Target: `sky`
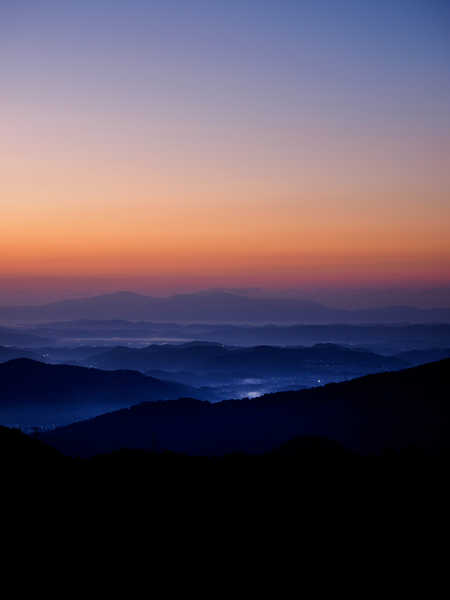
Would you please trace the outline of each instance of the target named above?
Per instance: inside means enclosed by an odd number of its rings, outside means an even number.
[[[255,286],[267,289],[329,290],[330,300],[338,289],[400,289],[407,301],[410,290],[450,288],[450,2],[439,0],[313,0],[207,0],[78,0],[74,1],[0,0],[0,300],[89,293],[113,287],[161,292],[210,287]]]

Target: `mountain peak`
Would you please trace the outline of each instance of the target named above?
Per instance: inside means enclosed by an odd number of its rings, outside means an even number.
[[[127,290],[119,290],[111,293],[102,294],[95,296],[96,298],[111,299],[127,300],[132,299],[137,299],[150,298],[148,296]]]

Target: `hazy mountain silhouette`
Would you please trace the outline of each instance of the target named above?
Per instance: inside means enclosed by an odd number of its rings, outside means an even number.
[[[304,371],[325,372],[339,370],[340,374],[400,369],[407,366],[407,362],[394,357],[385,357],[373,353],[355,350],[331,344],[319,344],[312,347],[287,347],[261,346],[245,348],[239,347],[230,347],[219,344],[194,342],[176,345],[153,345],[143,348],[116,347],[88,358],[89,363],[98,368],[105,369],[127,368],[139,370],[144,372],[153,369],[172,371],[188,370],[198,373],[227,373],[231,375],[272,377],[276,376],[297,375]]]
[[[97,346],[85,345],[70,347],[55,345],[48,347],[33,349],[35,355],[34,358],[42,362],[53,364],[70,364],[78,366],[93,366],[88,361],[97,354],[103,354],[110,348],[106,346]]]
[[[44,346],[50,343],[52,340],[46,337],[35,334],[27,331],[23,331],[17,328],[4,327],[0,327],[0,345],[11,346],[20,346],[31,347]]]
[[[90,298],[65,300],[40,306],[17,306],[0,308],[0,319],[4,321],[41,321],[75,319],[119,319],[188,322],[245,322],[252,323],[271,322],[338,323],[405,322],[450,322],[450,309],[421,309],[405,306],[350,311],[330,308],[314,302],[295,298],[256,298],[234,293],[217,291],[175,295],[163,298],[147,296],[124,291]]]
[[[80,367],[61,365],[50,365],[27,359],[19,359],[0,364],[0,424],[15,424],[25,427],[40,425],[63,424],[148,400],[153,401],[173,399],[188,395],[201,398],[205,396],[205,392],[180,384],[163,381],[131,371],[116,371],[108,372]]]
[[[399,353],[396,356],[399,360],[404,361],[412,365],[419,365],[428,362],[438,361],[446,358],[450,358],[450,348],[431,348],[429,349],[417,350],[412,350]]]
[[[232,398],[254,397],[271,392],[301,389],[334,381],[341,381],[365,374],[403,368],[410,363],[395,357],[388,357],[357,349],[351,349],[331,344],[319,344],[312,347],[281,347],[269,346],[247,347],[233,347],[204,342],[190,342],[183,344],[155,344],[142,348],[123,346],[112,347],[88,346],[65,347],[56,345],[32,351],[15,348],[0,348],[0,363],[17,358],[30,358],[50,364],[62,364],[109,370],[135,370],[154,378],[197,388],[209,388],[210,394],[208,399],[216,401]]]
[[[89,455],[126,448],[168,450],[203,455],[219,455],[231,452],[243,452],[257,453],[267,451],[296,436],[303,435],[322,436],[362,453],[379,453],[388,448],[404,448],[413,445],[435,452],[449,447],[449,435],[450,359],[396,372],[370,375],[350,381],[302,391],[270,394],[254,400],[226,401],[214,404],[192,399],[182,399],[171,402],[145,403],[56,430],[43,435],[42,439],[66,453],[77,455]]]
[[[319,343],[332,343],[340,345],[357,346],[383,354],[392,354],[414,349],[445,348],[450,347],[450,324],[429,324],[401,325],[397,324],[373,325],[277,325],[209,324],[203,323],[189,324],[161,322],[114,320],[80,320],[35,324],[28,330],[33,334],[58,340],[58,346],[79,346],[83,341],[87,345],[114,346],[121,344],[141,345],[156,342],[178,342],[199,340],[231,345],[251,346],[264,345],[313,345]],[[98,350],[94,347],[92,354]]]
[[[4,347],[0,346],[0,363],[5,362],[19,358],[26,358],[35,360],[39,360],[39,353],[28,350],[18,348],[10,347]]]
[[[10,348],[0,349],[0,363],[19,357],[32,358],[50,364],[67,364],[107,370],[135,370],[155,378],[200,388],[207,386],[214,389],[215,400],[258,396],[264,393],[305,388],[334,381],[341,381],[365,374],[404,368],[412,364],[397,357],[384,356],[354,348],[349,348],[331,344],[320,344],[310,347],[280,347],[272,346],[240,347],[204,342],[191,342],[183,344],[155,344],[142,348],[119,346],[114,347],[78,346],[72,348],[58,346],[42,348],[35,352]]]

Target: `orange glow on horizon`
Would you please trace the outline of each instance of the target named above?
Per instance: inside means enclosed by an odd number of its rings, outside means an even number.
[[[348,10],[334,12],[321,3],[279,3],[235,2],[166,3],[134,1],[109,3],[75,2],[3,3],[0,20],[0,292],[2,277],[57,278],[101,277],[150,278],[228,286],[295,287],[306,282],[344,286],[400,284],[450,286],[450,102],[448,13],[443,3],[352,2]]]

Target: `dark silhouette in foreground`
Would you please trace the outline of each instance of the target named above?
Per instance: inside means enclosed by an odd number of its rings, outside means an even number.
[[[253,400],[231,400],[214,404],[187,398],[169,402],[145,403],[42,434],[42,439],[65,453],[75,456],[90,456],[126,448],[160,451],[168,450],[180,453],[208,456],[240,452],[258,454],[270,451],[296,436],[319,436],[338,442],[348,449],[363,454],[379,454],[390,448],[400,450],[414,446],[432,454],[437,454],[449,448],[449,435],[450,359],[400,371],[366,376],[350,381],[306,390],[269,394]]]
[[[145,527],[152,542],[157,531],[171,543],[185,535],[189,544],[202,532],[213,542],[221,541],[220,535],[232,532],[236,542],[252,526],[252,537],[266,544],[268,534],[292,534],[291,542],[300,543],[308,526],[320,543],[330,532],[330,526],[340,526],[339,542],[347,535],[351,523],[368,540],[367,527],[384,532],[389,518],[398,532],[400,522],[416,539],[421,529],[440,528],[447,510],[448,497],[446,475],[449,464],[449,360],[398,372],[368,376],[357,380],[294,393],[279,393],[251,401],[233,401],[211,404],[193,399],[145,404],[44,434],[28,435],[0,426],[0,458],[5,516],[19,513],[20,523],[43,529],[53,519],[65,530],[79,514],[93,519],[96,528],[101,521],[115,536],[118,523],[140,535]],[[185,446],[186,452],[169,451],[174,440],[180,449]],[[74,455],[83,453],[86,458],[64,455],[58,448]],[[378,453],[364,456],[364,450]]]
[[[348,449],[335,441],[315,436],[297,436],[263,454],[229,453],[222,456],[195,456],[167,451],[160,452],[125,448],[108,454],[99,454],[89,458],[78,458],[67,456],[40,440],[36,434],[27,435],[18,430],[0,426],[0,459],[4,477],[21,477],[23,481],[38,480],[44,485],[52,481],[57,484],[66,483],[74,486],[80,482],[95,482],[100,487],[104,482],[114,486],[119,481],[154,490],[163,482],[171,488],[189,484],[194,479],[202,490],[211,486],[232,487],[229,492],[277,483],[292,487],[299,487],[302,477],[321,479],[324,474],[333,479],[338,479],[346,473],[366,478],[375,473],[394,473],[400,466],[406,474],[418,469],[425,471],[433,465],[440,467],[448,462],[450,454],[448,449],[442,449],[438,454],[431,454],[425,450],[412,446],[399,450],[387,449],[378,456],[363,456]],[[160,487],[157,493],[165,493]]]
[[[192,553],[194,541],[205,535],[203,551],[223,546],[222,540],[231,535],[230,548],[232,558],[243,549],[239,545],[248,538],[267,551],[270,537],[291,539],[289,546],[304,542],[307,530],[319,544],[337,527],[341,529],[338,540],[346,539],[352,526],[368,542],[373,543],[368,527],[375,533],[385,531],[390,518],[397,532],[403,522],[406,533],[412,530],[416,541],[421,528],[439,527],[447,511],[448,495],[445,474],[449,469],[448,451],[433,456],[416,448],[387,452],[379,456],[364,457],[347,450],[336,442],[316,437],[295,438],[275,449],[260,455],[230,454],[221,457],[191,456],[169,452],[160,453],[126,449],[106,455],[83,459],[67,457],[18,431],[0,427],[0,460],[2,471],[4,514],[19,514],[20,523],[41,528],[56,522],[67,537],[73,526],[82,530],[88,520],[93,541],[100,525],[112,534],[113,549],[120,527],[133,537],[154,544],[156,539],[167,541],[165,556],[181,543]]]

